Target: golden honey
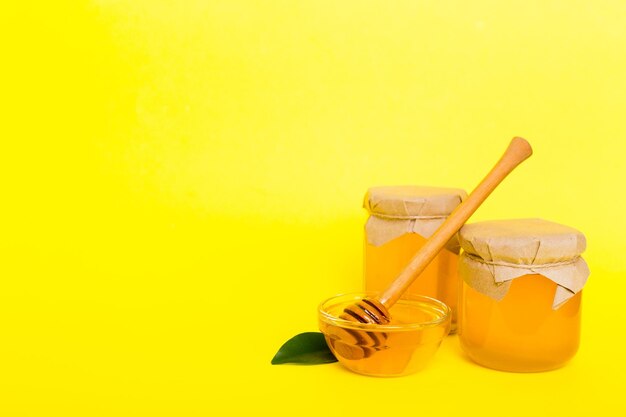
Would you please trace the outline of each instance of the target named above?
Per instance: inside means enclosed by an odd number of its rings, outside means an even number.
[[[582,290],[555,311],[551,306],[557,284],[541,275],[535,274],[516,278],[504,299],[496,301],[463,283],[459,317],[459,337],[462,348],[473,361],[490,368],[519,372],[529,372],[551,370],[562,366],[574,356],[579,346]]]
[[[463,190],[445,188],[423,187],[376,187],[370,189],[365,198],[365,207],[370,215],[365,229],[364,256],[364,289],[369,292],[381,292],[395,279],[424,244],[428,238],[462,200],[466,195]],[[456,329],[456,321],[459,280],[457,272],[458,256],[458,245],[455,238],[448,246],[442,250],[407,290],[407,294],[424,295],[440,300],[452,309],[452,330]]]
[[[400,300],[388,311],[391,315],[391,322],[383,325],[359,323],[342,319],[343,310],[365,296],[362,294],[349,294],[331,298],[320,305],[319,314],[319,329],[325,336],[328,345],[341,364],[351,371],[370,376],[400,376],[410,374],[423,369],[429,362],[450,330],[450,309],[444,304],[437,300],[422,296],[411,296]]]
[[[399,274],[427,240],[418,234],[406,234],[385,244],[377,247],[371,244],[365,243],[364,270],[366,291],[379,292],[385,289]],[[457,271],[458,255],[444,248],[408,289],[406,293],[425,295],[441,300],[452,309],[452,327],[456,328],[456,316],[458,293],[458,276]]]
[[[459,273],[462,279],[459,304],[458,331],[461,347],[473,361],[486,367],[513,372],[535,372],[553,370],[566,364],[577,352],[580,339],[582,289],[590,272],[581,255],[587,245],[583,234],[569,227],[539,219],[519,219],[482,222],[464,226],[458,235],[463,249],[459,264]]]

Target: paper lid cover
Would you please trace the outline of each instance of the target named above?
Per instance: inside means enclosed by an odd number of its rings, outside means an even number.
[[[382,186],[369,188],[364,199],[364,206],[371,214],[384,217],[399,218],[446,217],[468,196],[464,190],[453,188],[418,186]]]
[[[460,243],[464,251],[488,261],[501,261],[514,264],[531,265],[562,262],[570,260],[581,255],[586,247],[586,240],[584,235],[576,229],[546,220],[538,219],[516,219],[512,220],[494,220],[464,225],[459,233]]]
[[[581,255],[586,247],[586,240],[584,235],[576,229],[556,223],[540,219],[516,219],[488,221],[465,225],[459,232],[459,241],[464,252],[460,265],[460,274],[468,285],[480,292],[496,300],[501,300],[506,294],[513,279],[527,274],[541,274],[556,283],[557,287],[552,308],[558,308],[582,289],[589,275],[589,269]]]

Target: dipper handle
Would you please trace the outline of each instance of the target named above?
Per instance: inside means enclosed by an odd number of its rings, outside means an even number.
[[[470,194],[451,214],[427,241],[397,278],[379,295],[379,301],[388,309],[397,301],[413,282],[423,271],[450,239],[464,224],[507,175],[522,162],[532,155],[532,148],[526,140],[515,136],[500,159],[474,190]]]

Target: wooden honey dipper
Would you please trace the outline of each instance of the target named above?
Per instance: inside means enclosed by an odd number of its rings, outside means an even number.
[[[389,310],[435,257],[438,253],[509,173],[522,162],[532,155],[532,149],[529,143],[523,138],[515,136],[500,159],[474,190],[470,194],[451,214],[445,221],[426,242],[396,279],[378,296],[366,298],[344,309],[341,318],[346,320],[363,323],[384,324],[390,323],[391,318]],[[365,332],[371,341],[372,349],[355,349],[344,353],[354,359],[370,356],[382,342],[371,332]],[[350,334],[356,339],[363,340],[366,336],[361,332],[351,331]]]

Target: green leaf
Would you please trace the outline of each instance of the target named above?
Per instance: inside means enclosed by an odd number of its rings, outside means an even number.
[[[310,365],[336,362],[337,360],[327,345],[323,334],[318,332],[305,332],[295,336],[283,344],[270,363],[274,365],[289,363],[293,363]]]

